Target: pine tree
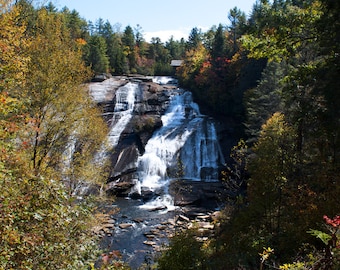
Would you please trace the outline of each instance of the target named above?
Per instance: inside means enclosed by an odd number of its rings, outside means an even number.
[[[90,65],[93,71],[98,74],[104,73],[108,73],[109,69],[109,59],[107,55],[107,45],[104,38],[99,35],[95,34],[96,35],[91,36],[89,42],[88,40],[87,49],[87,53],[85,57],[86,59],[87,64]]]
[[[136,64],[136,52],[135,50],[136,42],[133,30],[131,26],[127,26],[124,31],[124,33],[122,39],[123,44],[124,48],[124,52],[128,60],[129,68],[130,72],[135,72]]]

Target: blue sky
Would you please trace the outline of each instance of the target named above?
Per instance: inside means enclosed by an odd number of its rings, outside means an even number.
[[[206,31],[214,25],[221,23],[224,25],[230,24],[227,17],[229,10],[236,6],[248,15],[251,11],[252,7],[256,0],[172,0],[168,1],[152,0],[54,0],[53,3],[59,9],[65,6],[72,10],[77,10],[82,18],[95,22],[99,17],[105,20],[109,20],[112,25],[120,24],[123,31],[128,24],[134,28],[138,23],[142,28],[144,37],[146,41],[150,41],[151,37],[160,37],[163,42],[167,41],[171,35],[176,39],[183,37],[186,39],[192,28],[197,27],[202,29],[202,31]]]

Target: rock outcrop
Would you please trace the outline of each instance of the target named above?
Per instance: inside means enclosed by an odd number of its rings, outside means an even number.
[[[132,118],[126,126],[120,137],[119,143],[118,143],[110,157],[112,166],[111,172],[109,177],[106,192],[118,196],[125,196],[129,194],[136,182],[136,164],[138,156],[144,153],[144,148],[147,142],[151,137],[154,131],[162,126],[161,117],[169,106],[169,100],[171,95],[171,91],[176,91],[177,86],[171,85],[162,85],[152,82],[152,78],[140,76],[130,76],[128,77],[114,77],[100,83],[97,81],[95,87],[92,87],[92,95],[97,103],[102,109],[104,119],[109,123],[114,111],[116,95],[115,94],[118,88],[131,81],[139,84],[135,97],[135,103]],[[97,97],[96,88],[101,90],[102,96]]]

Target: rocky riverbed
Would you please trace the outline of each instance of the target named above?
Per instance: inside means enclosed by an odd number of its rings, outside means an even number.
[[[220,215],[220,211],[215,209],[209,209],[202,207],[192,206],[176,207],[173,211],[169,211],[153,209],[145,210],[139,207],[143,205],[141,201],[124,198],[118,198],[114,203],[106,206],[107,211],[117,209],[117,212],[113,214],[103,214],[101,223],[96,226],[93,231],[101,240],[101,246],[106,253],[115,252],[119,251],[122,259],[130,265],[133,269],[137,269],[142,263],[152,263],[157,254],[165,248],[170,238],[177,233],[188,229],[195,228],[197,233],[197,239],[200,241],[206,241],[213,236],[215,230],[219,225],[218,219]]]

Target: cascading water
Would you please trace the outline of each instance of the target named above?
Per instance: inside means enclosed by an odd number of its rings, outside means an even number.
[[[177,84],[178,82],[177,80],[171,77],[161,76],[156,76],[152,78],[153,82],[157,83],[161,85],[172,84]]]
[[[109,150],[115,147],[118,143],[121,134],[132,117],[134,108],[136,91],[138,88],[138,84],[129,82],[125,85],[121,87],[116,91],[115,98],[116,101],[115,104],[113,116],[110,121],[110,129],[107,137],[107,141],[102,145],[101,149],[95,158],[95,162],[101,162],[107,157]]]
[[[111,120],[111,126],[110,131],[108,135],[108,141],[110,146],[113,147],[117,145],[120,136],[129,121],[130,121],[134,107],[135,101],[135,94],[138,87],[138,84],[133,83],[129,83],[124,86],[119,88],[116,93],[116,100],[113,117]]]
[[[206,117],[198,118],[197,127],[187,140],[180,152],[180,159],[183,162],[184,178],[193,180],[216,181],[218,178],[218,164],[224,164],[224,161],[219,144],[214,124]]]
[[[172,207],[173,203],[170,196],[166,194],[169,179],[176,178],[209,181],[217,179],[218,167],[223,161],[220,154],[218,141],[213,123],[205,116],[200,114],[198,105],[194,103],[190,92],[184,92],[173,96],[168,110],[162,117],[163,126],[158,130],[148,142],[145,148],[145,153],[138,159],[138,172],[141,191],[148,190],[162,195],[155,200],[148,204],[144,205],[144,208],[160,206]]]

